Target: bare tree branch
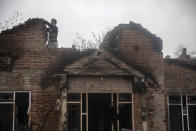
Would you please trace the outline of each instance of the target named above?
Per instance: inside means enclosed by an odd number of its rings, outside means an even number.
[[[103,41],[104,37],[105,36],[107,32],[111,31],[112,30],[108,27],[107,29],[103,31],[99,34],[95,34],[95,32],[92,32],[92,40],[87,40],[84,38],[77,32],[74,39],[73,38],[73,43],[74,47],[75,47],[80,50],[87,49],[95,49],[99,48],[100,43]]]
[[[18,25],[18,24],[23,22],[24,20],[23,16],[22,18],[23,14],[17,11],[16,11],[13,13],[12,14],[8,19],[7,17],[7,20],[0,21],[0,32],[4,30],[11,29],[13,26]]]

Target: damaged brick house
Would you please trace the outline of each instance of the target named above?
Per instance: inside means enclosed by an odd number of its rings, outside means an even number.
[[[0,35],[0,131],[23,131],[27,126],[28,130],[41,131],[120,131],[126,130],[135,131],[196,131],[196,61],[191,59],[164,59],[162,52],[162,40],[158,37],[148,31],[140,25],[132,22],[128,24],[120,24],[107,34],[100,46],[100,49],[91,49],[79,51],[74,48],[47,48],[46,43],[47,39],[46,34],[46,25],[39,19],[31,19],[26,22],[10,30],[3,31]]]

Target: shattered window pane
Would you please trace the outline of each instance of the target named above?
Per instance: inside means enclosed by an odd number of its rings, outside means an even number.
[[[172,104],[181,104],[181,96],[169,96],[169,103]]]
[[[0,93],[0,102],[13,102],[13,93]]]

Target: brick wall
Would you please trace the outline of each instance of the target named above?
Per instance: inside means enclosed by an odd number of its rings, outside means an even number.
[[[6,31],[0,34],[0,57],[2,58],[8,56],[10,57],[12,63],[0,63],[0,91],[11,90],[20,90],[31,91],[32,95],[31,119],[38,122],[42,114],[44,113],[40,112],[41,106],[44,106],[51,110],[46,121],[45,128],[49,131],[53,131],[57,129],[59,116],[54,110],[58,89],[58,79],[53,78],[54,74],[62,72],[65,66],[82,57],[90,54],[90,52],[83,53],[79,52],[74,49],[67,48],[50,49],[46,48],[46,26],[38,19],[32,19],[24,24],[14,28],[14,30]],[[191,68],[177,64],[168,63],[168,62],[163,63],[162,50],[162,41],[139,25],[131,22],[130,24],[124,24],[117,26],[118,31],[119,29],[118,48],[112,50],[113,54],[129,65],[157,82],[159,88],[149,87],[148,90],[148,130],[153,131],[166,131],[167,110],[166,108],[167,98],[166,100],[167,93],[196,93],[196,76],[195,67]],[[126,80],[121,77],[106,77],[105,86],[101,86],[100,82],[100,78],[90,77],[74,78],[73,76],[69,84],[75,85],[73,92],[84,91],[81,88],[77,88],[77,84],[82,85],[87,84],[88,91],[100,93],[105,92],[127,92],[132,91],[128,88],[131,82]],[[136,93],[134,96],[134,124],[136,131],[142,131],[142,102],[141,95]],[[119,89],[119,87],[127,87],[123,88]],[[8,66],[10,68],[4,68]],[[91,90],[91,86],[94,88]],[[99,87],[103,87],[100,90]]]
[[[151,33],[139,25],[132,22],[129,23],[131,24],[123,24],[118,26],[119,30],[119,35],[118,42],[119,46],[117,50],[119,56],[130,65],[143,73],[148,77],[152,79],[156,83],[157,81],[158,86],[159,87],[155,89],[154,87],[148,87],[148,98],[149,96],[148,103],[148,130],[153,131],[165,131],[166,129],[165,112],[165,96],[163,91],[164,89],[164,71],[162,51],[162,40]],[[138,125],[136,131],[140,131],[141,123],[137,123]],[[135,110],[135,112],[140,112],[140,107]]]
[[[18,26],[11,30],[5,31],[0,34],[0,57],[3,58],[9,56],[11,60],[11,64],[1,61],[0,65],[0,91],[11,91],[20,90],[31,91],[32,99],[31,113],[31,117],[32,121],[39,123],[40,117],[43,116],[43,112],[40,112],[42,106],[46,107],[50,112],[47,117],[45,128],[47,128],[47,131],[52,131],[57,130],[59,116],[57,111],[56,113],[54,108],[57,96],[58,86],[57,82],[52,76],[57,72],[62,71],[65,65],[70,63],[76,59],[77,59],[80,53],[73,49],[68,49],[64,48],[60,49],[50,49],[46,48],[46,26],[38,19],[33,19],[28,21],[24,24]],[[9,69],[5,69],[4,67],[9,65]]]
[[[191,94],[195,94],[196,92],[196,72],[195,67],[196,64],[193,64],[193,60],[189,60],[171,59],[165,59],[164,62],[164,74],[165,96],[165,102],[166,110],[165,108],[166,116],[167,126],[167,130],[169,130],[168,125],[168,98],[167,100],[168,94],[186,95]]]
[[[161,39],[155,36],[149,32],[139,25],[134,23],[129,23],[131,24],[127,24],[119,25],[119,47],[118,52],[121,57],[126,60],[129,64],[134,66],[138,69],[142,71],[150,76],[154,77],[160,86],[163,86],[163,66],[162,47],[162,43]]]
[[[100,47],[112,52],[111,53],[115,56],[119,58],[126,63],[137,70],[141,71],[143,73],[148,77],[158,83],[158,88],[149,87],[148,92],[148,119],[147,117],[148,125],[148,130],[153,131],[165,131],[166,129],[165,103],[165,95],[163,91],[164,89],[164,74],[163,70],[164,68],[163,64],[162,49],[162,41],[158,38],[152,34],[142,28],[136,24],[133,23],[125,25],[120,25],[114,29],[119,29],[118,45],[117,49],[109,44],[114,44],[114,41],[110,41],[110,38],[105,39]],[[75,78],[70,81],[70,84],[72,84],[72,89],[69,90],[74,92],[81,91],[86,91],[86,88],[84,89],[76,85],[87,85],[85,84],[93,82],[91,90],[90,85],[87,91],[92,92],[114,92],[122,90],[114,88],[119,85],[120,88],[121,79],[116,83],[115,79],[112,80],[112,82],[107,81],[109,82],[105,85],[110,85],[108,89],[98,89],[98,87],[101,87],[99,81],[100,80],[92,79],[92,77],[84,80],[86,78],[75,79]],[[136,131],[143,131],[142,124],[142,96],[136,93],[134,96],[134,126]],[[94,88],[97,90],[95,91]],[[122,82],[125,83],[127,82]]]
[[[176,62],[172,63],[171,63],[166,60],[164,65],[165,67],[165,74],[164,72],[165,78],[165,88],[167,93],[173,93],[184,94],[188,94],[195,93],[196,91],[196,70],[192,68],[191,68],[187,65],[188,66],[181,64],[176,64]],[[186,61],[183,61],[183,62],[188,64],[189,63],[192,61],[190,60]],[[174,59],[173,61],[175,61]]]

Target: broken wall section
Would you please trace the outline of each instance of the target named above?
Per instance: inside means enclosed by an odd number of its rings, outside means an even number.
[[[154,85],[149,85],[148,90],[148,117],[147,115],[148,130],[153,131],[165,131],[166,129],[165,103],[165,96],[163,91],[164,89],[164,67],[162,49],[162,40],[158,37],[150,32],[139,24],[134,23],[133,21],[128,24],[121,24],[114,28],[112,34],[115,36],[112,41],[108,38],[102,43],[101,48],[108,50],[114,55],[122,60],[132,67],[146,75],[146,78],[150,78],[154,83]],[[141,116],[142,114],[141,104],[135,104],[135,113]],[[137,122],[136,130],[142,130],[142,124]],[[142,103],[142,101],[135,95],[139,99],[135,100],[141,102],[134,102],[136,103]],[[110,44],[116,45],[115,41],[119,46],[110,46]],[[136,117],[137,121],[141,121],[143,120],[138,118],[140,117]]]
[[[164,80],[163,75],[163,67],[162,40],[158,37],[150,32],[139,24],[133,23],[135,22],[130,22],[130,24],[121,24],[116,27],[109,33],[106,36],[100,47],[108,50],[112,52],[116,57],[120,57],[120,59],[124,61],[129,65],[136,68],[139,71],[143,72],[148,77],[155,81],[159,86],[163,88],[164,83],[163,80]],[[117,46],[112,46],[112,45],[116,45]]]
[[[51,131],[57,130],[58,126],[58,118],[59,120],[58,112],[55,112],[55,105],[58,94],[58,80],[54,79],[53,75],[57,72],[62,72],[66,64],[70,63],[76,59],[81,54],[74,49],[68,49],[64,48],[50,49],[46,48],[46,27],[40,19],[30,19],[30,20],[21,25],[18,26],[11,30],[3,31],[0,35],[0,91],[30,91],[32,96],[31,102],[30,117],[32,122],[33,130],[38,131],[40,121],[42,121],[41,119],[45,112],[40,110],[45,109],[46,117],[45,123],[43,128],[46,128]]]

